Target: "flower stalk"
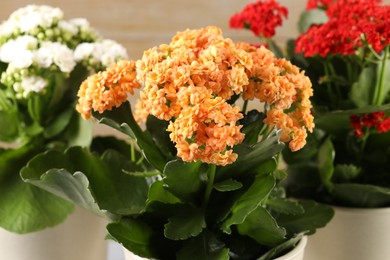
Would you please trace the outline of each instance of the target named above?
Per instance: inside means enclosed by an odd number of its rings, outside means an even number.
[[[203,200],[202,204],[202,208],[205,209],[207,207],[211,193],[213,188],[215,177],[216,169],[216,165],[214,164],[209,164],[209,165],[207,173],[207,184]]]

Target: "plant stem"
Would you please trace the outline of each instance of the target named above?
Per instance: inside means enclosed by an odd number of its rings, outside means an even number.
[[[384,86],[385,82],[384,83],[384,78],[386,71],[387,58],[389,50],[389,49],[388,45],[384,50],[384,56],[382,60],[382,65],[379,77],[379,82],[376,87],[375,89],[374,100],[373,104],[376,105],[381,105],[382,101],[383,102],[382,98]]]
[[[207,207],[211,193],[213,188],[215,176],[216,170],[216,165],[214,164],[210,164],[207,173],[208,179],[206,189],[203,200],[202,204],[202,208],[205,209]]]
[[[135,162],[136,160],[135,151],[134,142],[135,141],[131,140],[130,145],[131,150],[130,153],[131,158],[131,162]]]
[[[248,100],[245,100],[243,105],[242,112],[245,116],[246,113],[248,104]]]

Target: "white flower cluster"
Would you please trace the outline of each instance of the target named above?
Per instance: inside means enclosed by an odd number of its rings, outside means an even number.
[[[125,48],[114,41],[101,39],[95,30],[91,28],[87,20],[82,18],[67,20],[63,20],[63,13],[60,9],[44,5],[29,5],[12,13],[9,18],[0,25],[0,62],[7,64],[6,70],[1,73],[1,83],[14,89],[16,98],[28,98],[33,92],[42,93],[49,84],[48,74],[53,73],[62,73],[65,77],[69,76],[79,62],[89,69],[94,71],[103,69],[112,63],[128,57]]]
[[[127,52],[125,48],[121,45],[114,41],[109,39],[106,39],[99,42],[87,43],[82,43],[78,45],[74,52],[75,60],[78,62],[84,62],[86,66],[99,67],[99,65],[106,67],[113,63],[114,63],[121,59],[127,58]]]

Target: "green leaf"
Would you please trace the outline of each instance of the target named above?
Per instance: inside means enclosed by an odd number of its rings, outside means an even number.
[[[0,226],[12,232],[21,234],[38,231],[46,228],[55,226],[63,222],[69,214],[73,212],[74,208],[74,205],[62,199],[21,180],[16,171],[14,178],[0,184],[1,193],[0,200]]]
[[[35,174],[37,173],[28,172],[28,168],[24,168],[21,172],[22,178],[27,182],[41,188],[69,201],[71,201],[76,204],[99,215],[105,215],[99,208],[89,188],[89,181],[83,173],[79,172],[72,174],[63,169],[52,169],[41,175],[39,179],[29,179],[31,174]]]
[[[267,205],[270,209],[271,210],[278,213],[288,214],[293,215],[302,214],[304,211],[303,207],[296,201],[291,200],[284,198],[271,198],[267,200]]]
[[[375,90],[376,80],[375,66],[370,66],[365,68],[364,68],[359,76],[358,81],[353,84],[351,88],[350,97],[350,98],[355,104],[358,108],[362,108],[372,104],[373,94]]]
[[[200,259],[205,260],[229,260],[229,249],[224,247],[226,246],[220,241],[210,232],[203,232],[202,234],[194,238],[190,239],[185,242],[183,246],[177,254],[177,260],[198,260]]]
[[[112,223],[108,224],[107,229],[109,233],[117,242],[121,244],[127,249],[135,254],[146,258],[150,258],[154,256],[153,249],[151,242],[152,237],[154,232],[150,226],[140,220],[130,218],[126,219],[123,219],[119,222]]]
[[[303,232],[310,234],[315,233],[316,229],[324,227],[332,218],[334,214],[334,212],[332,208],[326,205],[318,203],[314,201],[308,200],[298,200],[299,204],[303,207],[304,211],[302,214],[293,214],[295,215],[287,214],[281,214],[276,217],[277,223],[281,226],[285,228],[289,234],[297,234]]]
[[[151,135],[155,143],[159,148],[162,152],[162,153],[168,157],[168,160],[172,160],[176,154],[176,149],[173,143],[170,139],[169,136],[169,132],[167,132],[167,129],[169,122],[164,120],[160,120],[157,118],[151,115],[149,115],[147,119],[146,126],[146,127],[148,131]]]
[[[303,233],[299,233],[301,234],[298,234],[292,238],[277,246],[268,251],[266,254],[264,254],[259,258],[256,260],[268,260],[277,259],[277,258],[286,254],[294,248],[299,242],[305,234]]]
[[[154,181],[149,190],[147,202],[147,205],[156,201],[168,204],[173,204],[180,203],[180,200],[171,193],[165,188],[164,187],[164,182],[162,181]]]
[[[333,188],[332,178],[334,171],[334,166],[333,162],[334,162],[335,153],[333,145],[330,139],[331,138],[327,138],[321,146],[320,145],[318,156],[317,158],[319,174],[322,181],[325,186],[330,190]]]
[[[243,187],[242,183],[232,179],[228,179],[221,182],[215,183],[214,186],[215,189],[221,192],[224,192],[237,190]]]
[[[164,171],[165,178],[163,180],[166,185],[168,190],[173,194],[179,198],[183,200],[191,202],[195,202],[198,198],[199,194],[198,194],[204,185],[204,184],[201,180],[201,174],[204,173],[201,169],[202,164],[199,162],[184,162],[180,160],[175,160],[167,163]]]
[[[195,237],[195,236],[199,235],[206,226],[204,214],[200,209],[188,207],[178,214],[176,214],[170,218],[169,218],[168,222],[165,226],[164,234],[168,239],[177,240],[185,240],[191,237]]]
[[[20,124],[18,116],[17,110],[14,109],[10,110],[1,110],[0,108],[0,140],[3,141],[8,142],[12,142],[16,140],[19,136],[19,126]]]
[[[269,194],[274,187],[275,183],[273,176],[269,175],[257,175],[253,183],[246,192],[241,195],[236,201],[231,209],[230,214],[226,220],[222,223],[221,228],[225,233],[230,234],[232,230],[229,228],[233,225],[243,223],[250,213],[262,205],[267,198]]]
[[[30,161],[28,165],[22,171],[22,175],[25,180],[43,188],[67,199],[79,199],[74,203],[91,203],[91,199],[90,194],[93,194],[94,199],[98,204],[100,209],[110,211],[111,213],[125,215],[138,213],[144,209],[147,194],[148,186],[145,179],[130,176],[122,172],[122,168],[126,167],[128,160],[117,152],[110,150],[103,154],[102,159],[79,147],[73,147],[62,153],[55,151],[51,151],[41,154]],[[95,209],[93,203],[88,208]],[[83,176],[87,177],[89,185]]]
[[[328,18],[325,11],[317,8],[318,9],[307,10],[303,11],[300,16],[298,24],[298,28],[300,33],[302,33],[306,32],[309,28],[311,26],[315,24],[322,24],[328,21]]]
[[[74,112],[70,122],[69,123],[67,130],[64,134],[64,136],[68,141],[68,147],[72,146],[76,146],[89,147],[92,141],[93,128],[93,124],[92,121],[84,120],[80,115],[80,114]]]
[[[41,95],[37,94],[33,94],[28,100],[28,112],[31,118],[36,122],[40,124],[42,123],[41,121],[43,116],[43,112],[44,112],[46,108],[45,106],[44,97]]]
[[[342,184],[335,184],[332,192],[332,196],[338,204],[345,206],[354,207],[368,208],[373,207],[384,207],[390,205],[390,189],[388,188],[372,185],[367,184],[349,183]]]
[[[241,224],[237,225],[237,229],[240,234],[249,236],[255,240],[260,244],[270,246],[275,246],[281,243],[285,240],[286,230],[282,227],[278,226],[277,222],[272,216],[266,209],[262,207],[257,207],[252,213],[248,215],[244,222]]]
[[[98,120],[99,118],[99,123],[105,124],[126,134],[136,140],[138,145],[143,152],[146,158],[155,168],[161,172],[163,172],[167,159],[165,155],[161,152],[154,142],[151,136],[147,132],[143,132],[142,130],[136,122],[133,117],[130,105],[128,102],[122,104],[119,108],[114,108],[110,111],[106,111],[102,114],[96,113],[94,115]]]
[[[23,182],[19,175],[20,168],[32,157],[42,149],[40,145],[30,143],[16,149],[0,150],[0,189],[1,193],[0,200],[0,226],[12,232],[19,233],[27,233],[37,231],[45,228],[54,226],[64,221],[67,216],[73,211],[73,205],[66,201],[34,186]]]
[[[257,172],[258,167],[262,166],[263,163],[282,151],[284,147],[283,143],[279,142],[279,133],[275,131],[270,134],[268,138],[254,145],[240,144],[234,147],[234,151],[238,153],[238,159],[232,164],[222,167],[218,167],[216,175],[217,180],[228,179],[234,176],[241,175],[247,172]]]
[[[382,53],[382,62],[379,63],[376,70],[376,81],[374,97],[375,98],[374,103],[375,104],[382,104],[387,100],[388,101],[390,89],[390,65],[389,48],[388,45]]]
[[[332,178],[333,182],[350,182],[357,177],[358,177],[361,172],[361,168],[359,168],[355,165],[351,164],[338,164],[336,165],[335,166],[334,173]]]
[[[62,132],[69,123],[74,113],[74,107],[67,109],[61,113],[57,115],[54,121],[47,127],[46,128],[44,134],[45,138],[51,138]]]

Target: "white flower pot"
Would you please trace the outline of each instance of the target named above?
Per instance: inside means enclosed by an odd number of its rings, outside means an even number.
[[[293,250],[283,256],[277,258],[274,260],[303,260],[304,258],[304,253],[307,242],[307,238],[308,237],[304,236]],[[147,258],[143,258],[136,255],[126,249],[124,249],[125,260],[144,260]]]
[[[326,227],[320,229],[313,235],[309,237],[305,252],[305,260],[383,260],[390,259],[390,208],[363,209],[355,208],[350,208],[334,207],[335,213],[334,218],[330,221]]]
[[[25,234],[15,234],[3,229],[0,230],[0,259],[9,260],[106,260],[107,251],[106,228],[107,221],[103,218],[98,217],[83,209],[77,208],[74,213],[67,218],[64,223],[57,226],[33,233]]]

